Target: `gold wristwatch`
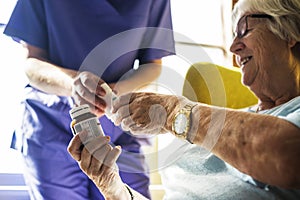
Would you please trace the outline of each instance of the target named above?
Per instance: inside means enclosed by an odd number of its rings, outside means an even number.
[[[176,114],[172,122],[172,130],[175,135],[181,138],[187,139],[187,133],[189,132],[191,125],[191,116],[192,108],[198,104],[187,104],[177,113]]]

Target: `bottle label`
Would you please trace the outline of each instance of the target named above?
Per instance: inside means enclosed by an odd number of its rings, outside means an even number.
[[[86,120],[81,121],[77,123],[73,126],[75,133],[80,133],[78,132],[86,131],[88,133],[88,137],[95,137],[100,135],[104,136],[104,134],[99,122],[98,118],[97,117],[93,117]]]

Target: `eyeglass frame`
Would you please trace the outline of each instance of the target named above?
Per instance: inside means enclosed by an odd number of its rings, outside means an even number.
[[[253,18],[265,18],[270,19],[274,18],[270,15],[266,14],[248,14],[250,15],[245,15],[239,19],[239,20],[236,27],[237,31],[234,31],[234,37],[240,38],[240,39],[244,37],[249,31],[248,26],[248,17]],[[245,31],[243,32],[239,30],[239,24],[244,18],[245,20]]]

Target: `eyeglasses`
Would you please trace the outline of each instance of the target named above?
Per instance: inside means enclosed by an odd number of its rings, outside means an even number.
[[[234,33],[234,37],[235,36],[239,38],[243,38],[248,32],[249,31],[248,26],[248,20],[249,16],[251,18],[263,18],[272,19],[272,16],[265,14],[249,14],[251,15],[246,15],[241,18],[238,22],[237,25],[237,29]]]

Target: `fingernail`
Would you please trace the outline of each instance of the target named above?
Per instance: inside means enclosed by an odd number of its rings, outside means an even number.
[[[122,151],[122,147],[119,145],[115,146],[115,148],[119,150],[121,152]]]
[[[108,140],[106,141],[110,141],[110,136],[106,135],[105,138]]]

